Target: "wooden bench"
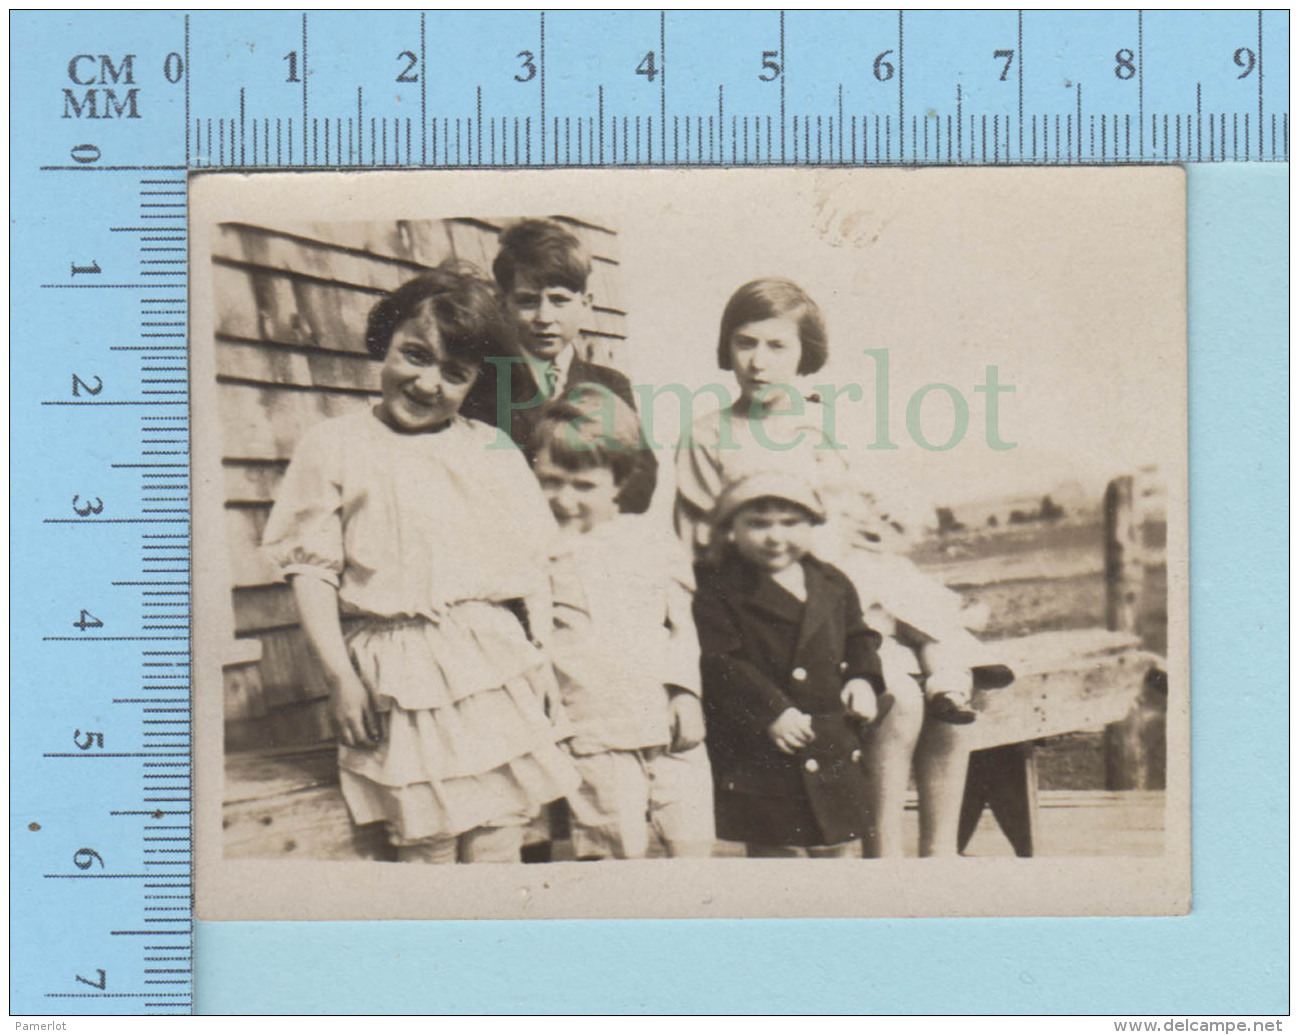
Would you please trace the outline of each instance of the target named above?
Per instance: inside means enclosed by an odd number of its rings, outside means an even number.
[[[1037,780],[1034,747],[1038,740],[1069,733],[1104,730],[1129,718],[1159,672],[1160,658],[1140,649],[1140,639],[1133,634],[1095,629],[1042,633],[996,644],[995,654],[1014,670],[1017,678],[1007,687],[976,693],[974,703],[980,719],[968,727],[927,722],[918,749],[940,760],[930,786],[922,788],[921,855],[942,855],[965,849],[985,808],[989,807],[1019,856],[1034,855]]]
[[[1033,854],[1037,783],[1032,745],[1040,739],[1078,731],[1103,729],[1126,718],[1137,704],[1160,660],[1141,649],[1134,635],[1092,629],[1037,634],[1000,643],[998,653],[1017,673],[1012,685],[976,694],[977,722],[965,727],[927,722],[919,748],[940,761],[934,782],[922,789],[921,854],[951,854],[968,843],[985,807],[989,806],[1019,856]],[[338,789],[335,749],[332,744],[310,748],[236,753],[227,756],[224,815],[225,853],[231,858],[392,859],[381,825],[353,829]]]

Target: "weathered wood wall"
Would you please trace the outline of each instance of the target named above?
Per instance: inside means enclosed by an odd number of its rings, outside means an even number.
[[[225,522],[233,577],[232,602],[236,642],[230,645],[224,681],[227,751],[314,743],[331,736],[324,705],[325,687],[307,652],[289,588],[257,550],[278,483],[304,430],[317,422],[373,403],[378,387],[378,364],[365,353],[364,330],[370,307],[386,292],[450,257],[470,262],[488,274],[502,222],[469,218],[385,223],[296,223],[291,226],[224,224],[219,229],[212,257],[216,304],[215,347],[225,493]],[[619,274],[618,238],[613,230],[588,220],[558,217],[584,240],[594,259],[591,287],[595,303],[586,336],[588,358],[616,367],[625,362],[627,319]]]

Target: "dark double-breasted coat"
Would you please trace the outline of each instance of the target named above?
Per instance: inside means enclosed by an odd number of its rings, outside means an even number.
[[[843,684],[850,678],[866,678],[879,693],[884,690],[877,648],[882,638],[865,624],[856,592],[843,572],[810,556],[803,559],[807,600],[800,601],[767,575],[730,553],[718,567],[697,565],[694,610],[701,650],[701,672],[709,754],[713,765],[718,836],[726,840],[803,846],[838,844],[862,836],[869,818],[859,732],[840,701]],[[790,706],[812,716],[816,740],[792,757],[778,750],[767,729],[771,723]]]

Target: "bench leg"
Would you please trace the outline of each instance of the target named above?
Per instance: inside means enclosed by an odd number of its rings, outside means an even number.
[[[973,752],[970,756],[968,776],[961,806],[958,839],[959,848],[964,851],[974,833],[985,806],[990,808],[1018,857],[1031,857],[1034,853],[1037,800],[1037,778],[1034,745],[1031,741]]]
[[[919,854],[923,857],[955,857],[958,853],[958,827],[971,752],[967,745],[967,728],[939,722],[929,722],[923,727],[915,758],[916,781],[919,798],[920,835]]]

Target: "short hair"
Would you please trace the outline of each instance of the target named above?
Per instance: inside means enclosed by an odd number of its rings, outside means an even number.
[[[636,451],[646,448],[639,421],[631,407],[606,387],[594,385],[579,385],[563,398],[559,398],[543,407],[533,433],[529,452],[534,460],[544,452],[558,467],[575,472],[599,467],[611,469],[616,486],[623,487],[636,467]]]
[[[823,518],[812,511],[804,504],[781,495],[764,495],[746,501],[737,507],[718,527],[725,529],[732,527],[737,517],[748,511],[769,511],[775,509],[798,512],[809,524],[816,525],[824,524]]]
[[[828,341],[823,317],[820,308],[810,296],[794,282],[786,278],[768,277],[750,281],[736,290],[728,301],[722,316],[718,347],[718,365],[721,370],[733,370],[730,352],[731,338],[737,329],[747,324],[778,317],[791,317],[797,322],[801,351],[797,372],[801,375],[815,373],[823,367],[828,357]]]
[[[506,294],[512,291],[519,276],[524,275],[541,286],[560,286],[576,292],[585,292],[592,268],[590,256],[582,242],[573,232],[554,220],[531,218],[515,223],[500,234],[499,249],[492,266],[493,276]]]
[[[378,359],[385,356],[398,326],[417,315],[427,306],[436,321],[443,344],[450,356],[479,368],[487,356],[512,354],[515,331],[498,287],[474,266],[449,259],[437,267],[406,282],[380,299],[371,310],[368,318],[365,339],[367,350]]]

